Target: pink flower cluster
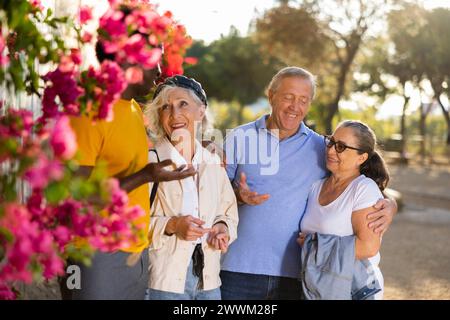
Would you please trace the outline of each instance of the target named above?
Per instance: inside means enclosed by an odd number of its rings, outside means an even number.
[[[41,228],[40,223],[36,221],[30,211],[25,207],[16,203],[9,203],[4,206],[4,215],[0,220],[0,227],[9,232],[9,236],[13,238],[13,241],[9,241],[0,235],[0,242],[6,252],[5,257],[6,263],[0,270],[0,287],[4,288],[3,293],[0,289],[1,298],[14,298],[13,293],[6,284],[16,281],[31,283],[33,279],[33,266],[39,266],[43,267],[42,274],[45,279],[49,279],[63,273],[64,269],[64,262],[55,245],[55,237],[60,237],[60,228],[54,235],[54,230],[47,228]]]
[[[126,83],[123,71],[115,62],[109,60],[105,60],[98,69],[90,66],[88,70],[81,73],[79,71],[79,66],[81,62],[81,58],[78,50],[72,50],[71,54],[67,56],[62,56],[58,68],[55,70],[46,74],[43,78],[46,82],[42,101],[43,111],[43,115],[41,121],[51,118],[56,118],[63,114],[74,115],[79,115],[85,112],[94,112],[97,119],[104,119],[110,122],[113,118],[113,104],[119,99],[121,94],[126,89]]]
[[[126,89],[126,83],[123,71],[116,62],[105,60],[101,65],[99,69],[96,69],[91,66],[87,72],[82,75],[81,85],[86,87],[87,96],[91,96],[91,105],[95,106],[97,110],[97,119],[104,119],[110,122],[113,118],[113,104],[119,99],[121,94]],[[94,80],[95,86],[90,85]]]
[[[5,65],[9,62],[9,58],[5,53],[5,49],[7,48],[6,41],[2,36],[0,33],[0,67],[4,66]]]
[[[30,3],[32,7],[36,9],[37,10],[41,11],[44,10],[44,6],[42,5],[41,0],[29,0]]]
[[[116,62],[123,66],[125,63],[133,65],[125,71],[127,83],[137,83],[143,81],[142,72],[136,70],[141,68],[145,70],[153,69],[160,64],[165,63],[164,73],[169,76],[176,73],[183,73],[182,65],[184,61],[183,56],[187,47],[191,45],[191,39],[186,36],[185,29],[174,21],[170,12],[161,15],[156,12],[156,8],[152,4],[135,1],[127,2],[125,6],[119,1],[110,1],[111,7],[100,19],[98,34],[100,42],[106,54],[113,54]]]
[[[88,22],[93,18],[92,9],[92,8],[87,6],[83,6],[80,8],[79,15],[79,20],[81,24],[84,24]]]
[[[50,143],[52,147],[55,156],[64,160],[68,160],[72,158],[75,154],[77,150],[77,146],[75,134],[70,126],[70,122],[68,116],[62,116],[57,120],[53,129],[53,133],[50,138]]]
[[[17,110],[13,109],[10,109],[7,116],[2,117],[0,124],[0,139],[11,137],[28,137],[32,132],[33,126],[34,124],[33,115],[30,111],[21,109]]]
[[[0,172],[0,181],[5,181],[11,177],[27,181],[32,188],[32,195],[25,201],[19,201],[17,196],[11,200],[11,195],[15,190],[15,180],[9,185],[0,185],[2,192],[0,196],[0,245],[2,254],[0,258],[0,299],[12,299],[16,297],[13,286],[17,282],[30,283],[36,275],[49,279],[61,274],[64,269],[64,257],[71,253],[66,250],[72,241],[81,238],[93,250],[110,251],[127,248],[130,244],[143,240],[145,227],[139,223],[145,212],[139,207],[128,207],[128,195],[119,188],[118,180],[112,179],[89,182],[89,188],[96,190],[94,195],[108,194],[108,198],[99,203],[92,203],[82,198],[74,198],[70,192],[57,202],[48,200],[46,190],[50,184],[60,184],[65,190],[77,190],[77,184],[72,184],[73,174],[69,161],[76,151],[75,137],[70,127],[67,116],[61,116],[54,121],[47,123],[47,128],[36,130],[30,111],[9,109],[5,115],[0,117],[0,166],[6,161],[16,164],[17,172]]]
[[[105,187],[108,191],[110,195],[109,203],[106,208],[108,214],[102,217],[98,214],[93,224],[91,221],[85,224],[92,226],[89,233],[85,236],[93,247],[103,251],[108,252],[126,248],[135,243],[145,234],[141,233],[145,230],[145,224],[138,223],[145,215],[144,210],[138,206],[127,207],[128,199],[127,193],[120,189],[117,179],[110,179],[105,182]],[[94,215],[89,216],[94,218]]]
[[[84,89],[76,82],[79,74],[78,67],[81,62],[81,57],[79,51],[74,49],[69,56],[62,56],[59,65],[57,69],[44,75],[43,79],[46,83],[42,100],[43,112],[43,119],[54,118],[63,113],[73,115],[79,114],[78,98],[84,93]],[[60,103],[65,111],[61,111],[55,98],[58,98]]]

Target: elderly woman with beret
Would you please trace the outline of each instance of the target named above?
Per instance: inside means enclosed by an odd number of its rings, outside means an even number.
[[[154,195],[151,211],[150,233],[151,241],[149,252],[149,283],[145,299],[154,300],[176,299],[195,300],[220,299],[220,263],[221,253],[226,251],[230,243],[236,239],[238,222],[237,205],[233,190],[219,157],[202,146],[200,137],[208,125],[206,94],[199,83],[191,78],[178,75],[167,79],[157,87],[153,99],[146,112],[150,122],[150,128],[156,140],[155,147],[149,154],[150,162],[172,160],[176,167],[185,166],[193,166],[197,172],[196,176],[177,181],[162,182],[157,185],[150,184],[150,189]]]

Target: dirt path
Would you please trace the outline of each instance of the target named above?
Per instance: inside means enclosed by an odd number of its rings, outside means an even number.
[[[385,299],[450,299],[450,211],[439,209],[422,209],[418,207],[407,207],[404,211],[398,214],[389,230],[383,239],[381,254],[381,267],[385,280]]]

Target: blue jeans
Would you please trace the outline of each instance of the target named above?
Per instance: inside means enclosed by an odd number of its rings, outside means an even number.
[[[225,300],[301,300],[301,282],[296,279],[292,278],[272,276],[251,274],[225,271],[221,271],[220,275],[222,283],[221,289],[222,299]]]
[[[199,278],[193,274],[193,265],[192,260],[188,268],[187,273],[184,294],[176,293],[157,290],[149,288],[146,291],[145,300],[221,300],[221,296],[220,287],[212,290],[206,290],[199,289]]]

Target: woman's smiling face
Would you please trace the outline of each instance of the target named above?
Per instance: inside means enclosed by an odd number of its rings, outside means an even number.
[[[187,89],[177,87],[171,90],[168,96],[168,99],[166,103],[162,105],[159,111],[160,121],[165,132],[169,138],[182,134],[183,136],[187,133],[189,133],[191,137],[194,137],[196,126],[201,123],[205,114],[205,106],[197,103],[192,97]]]

